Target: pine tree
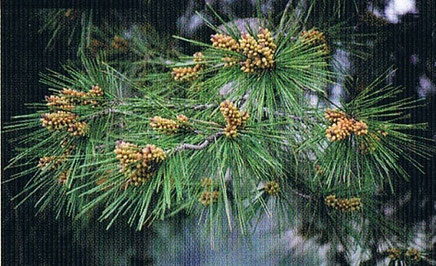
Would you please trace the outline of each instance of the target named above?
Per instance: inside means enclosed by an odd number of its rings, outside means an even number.
[[[18,205],[36,194],[38,209],[54,208],[58,215],[84,219],[96,210],[101,210],[99,221],[108,228],[125,216],[128,224],[139,230],[163,220],[170,220],[182,213],[199,219],[199,224],[212,236],[217,233],[235,230],[248,237],[258,221],[266,216],[278,221],[278,231],[301,225],[300,235],[310,237],[321,231],[321,239],[342,246],[350,257],[357,246],[366,251],[371,249],[375,238],[382,234],[390,246],[382,253],[394,263],[402,261],[413,263],[426,259],[426,252],[407,247],[406,225],[393,224],[379,209],[379,200],[382,193],[394,193],[395,179],[410,179],[409,174],[399,162],[403,159],[421,171],[420,158],[430,158],[432,151],[430,141],[413,135],[413,131],[425,129],[426,124],[409,124],[406,120],[408,112],[421,105],[420,101],[401,97],[402,89],[392,86],[388,80],[395,70],[386,69],[364,85],[350,75],[346,75],[346,97],[335,103],[329,96],[326,88],[337,83],[343,73],[332,53],[337,49],[346,49],[355,59],[370,56],[362,40],[371,39],[373,35],[342,34],[346,29],[341,25],[314,19],[311,10],[320,4],[313,0],[307,8],[306,13],[296,12],[298,4],[288,4],[283,13],[277,16],[265,17],[258,6],[255,21],[238,25],[230,18],[221,17],[214,9],[209,8],[221,26],[214,25],[206,15],[201,17],[214,32],[208,43],[177,36],[173,39],[189,43],[198,49],[192,56],[170,51],[161,44],[169,41],[148,26],[135,26],[128,38],[117,32],[105,33],[91,24],[91,11],[61,10],[46,25],[56,35],[67,19],[72,24],[81,16],[81,34],[78,50],[80,61],[75,65],[65,65],[65,73],[44,74],[41,81],[53,90],[44,103],[31,104],[34,113],[17,117],[17,121],[6,129],[28,132],[17,139],[17,156],[11,161],[10,166],[28,167],[15,177],[31,177],[25,189],[17,197]],[[342,1],[335,1],[332,17],[344,15]],[[92,36],[106,36],[103,41]],[[316,104],[310,101],[309,96],[316,98]],[[360,7],[355,3],[354,7],[360,14]]]

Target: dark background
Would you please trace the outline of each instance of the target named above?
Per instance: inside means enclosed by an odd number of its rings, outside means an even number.
[[[125,256],[124,262],[134,265],[142,265],[154,262],[152,258],[145,253],[155,233],[147,229],[139,233],[120,225],[124,229],[118,230],[116,225],[108,232],[97,226],[81,230],[79,236],[73,235],[73,226],[67,217],[54,220],[54,214],[47,210],[37,216],[31,200],[15,210],[14,205],[18,202],[11,202],[11,198],[22,190],[26,180],[22,178],[2,185],[2,204],[1,208],[2,218],[2,262],[6,265],[98,265],[102,262],[95,257],[114,256],[112,250],[117,250],[116,254]],[[49,89],[39,83],[39,73],[49,69],[62,72],[61,64],[69,59],[75,59],[75,49],[70,49],[65,43],[59,42],[53,49],[44,50],[50,37],[47,33],[43,34],[37,33],[41,22],[35,15],[35,8],[28,6],[12,6],[19,2],[4,2],[1,12],[2,26],[2,63],[1,117],[3,125],[9,123],[12,116],[27,113],[24,103],[41,102]],[[394,82],[405,87],[405,96],[417,97],[419,88],[419,80],[424,74],[435,83],[436,79],[436,13],[435,2],[422,0],[417,2],[417,6],[421,13],[417,15],[406,15],[399,24],[392,25],[382,50],[382,54],[393,54],[388,61],[398,69]],[[400,213],[404,220],[413,223],[421,221],[429,221],[434,214],[434,199],[436,168],[436,160],[424,161],[426,176],[413,171],[412,182],[397,184],[401,195],[411,193],[411,198]],[[176,19],[185,12],[189,1],[175,8],[173,1],[162,1],[150,15],[152,21],[159,31],[165,29],[169,33],[177,33]],[[416,122],[429,122],[430,128],[423,136],[435,139],[436,129],[436,117],[435,92],[427,95],[427,107],[416,110],[411,119]],[[2,169],[13,156],[13,145],[8,141],[15,133],[2,133]],[[14,169],[2,173],[2,181],[20,169]],[[420,60],[417,64],[412,64],[411,55],[418,55]],[[191,5],[203,8],[202,1],[191,1]],[[111,235],[118,238],[115,244],[110,244]],[[102,0],[93,4],[101,9]],[[135,247],[133,253],[128,250],[129,246]],[[92,240],[86,237],[90,234],[94,234]],[[244,10],[242,5],[234,7]],[[206,34],[200,38],[209,38]]]
[[[58,49],[44,53],[47,40],[47,36],[38,34],[39,22],[36,18],[34,9],[14,8],[2,9],[2,100],[2,110],[1,117],[3,125],[7,124],[14,115],[28,113],[23,103],[40,102],[47,92],[47,88],[39,84],[39,72],[47,68],[60,70],[60,63],[71,57],[67,49]],[[36,210],[32,207],[32,203],[28,202],[18,209],[14,209],[15,202],[11,202],[11,197],[17,194],[23,187],[26,181],[22,179],[15,182],[2,184],[2,262],[6,265],[60,265],[66,257],[61,253],[72,254],[84,251],[69,247],[62,247],[63,243],[72,243],[72,236],[64,221],[54,221],[52,214],[46,213],[35,217]],[[13,144],[8,143],[8,139],[14,135],[9,133],[2,136],[2,169],[12,157]],[[19,169],[11,171],[6,171],[2,176],[3,181],[11,174]],[[62,253],[55,251],[62,249]]]

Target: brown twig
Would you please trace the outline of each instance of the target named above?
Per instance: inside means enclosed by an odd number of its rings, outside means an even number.
[[[210,108],[220,106],[216,104],[203,104],[201,105],[196,105],[192,107],[188,106],[184,106],[190,108],[191,108],[195,110],[202,110]]]
[[[203,110],[214,107],[218,107],[220,105],[212,103],[210,104],[197,104],[193,105],[187,104],[171,104],[165,106],[167,107],[181,107],[196,110]]]
[[[216,140],[219,136],[224,135],[224,132],[221,131],[216,133],[215,134],[210,136],[204,140],[204,142],[198,145],[190,144],[184,143],[186,144],[182,144],[174,149],[173,152],[174,153],[184,150],[200,150],[206,148],[212,141]]]
[[[297,191],[293,191],[294,194],[300,197],[307,199],[311,199],[311,196],[309,195],[304,194]]]

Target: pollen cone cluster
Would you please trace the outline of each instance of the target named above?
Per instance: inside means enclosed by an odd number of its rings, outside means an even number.
[[[190,127],[191,127],[191,126],[187,117],[184,115],[179,114],[178,116],[177,114],[177,123],[178,123],[180,128],[182,128],[186,129]]]
[[[52,109],[57,109],[69,111],[72,111],[74,107],[74,104],[73,104],[67,99],[65,97],[53,95],[49,95],[51,96],[46,96],[45,98],[47,102],[47,106],[51,108]]]
[[[265,184],[265,188],[264,188],[267,193],[272,196],[277,196],[280,192],[280,188],[279,184],[275,181],[269,181]]]
[[[75,147],[74,145],[69,145],[67,148],[67,144],[66,141],[61,141],[61,147],[66,148],[65,150],[61,156],[45,156],[41,158],[40,159],[37,166],[42,170],[47,168],[49,166],[48,170],[54,170],[60,166],[67,158],[73,151]]]
[[[89,90],[88,95],[96,97],[101,97],[105,94],[104,93],[100,86],[99,85],[95,85]]]
[[[79,105],[84,104],[85,99],[89,96],[88,95],[86,92],[82,91],[75,90],[68,88],[64,88],[60,93],[60,97],[64,99],[73,105]]]
[[[175,120],[170,119],[166,119],[159,116],[154,116],[156,117],[150,118],[150,126],[154,129],[164,133],[173,134],[177,132],[179,128],[179,126]]]
[[[196,67],[185,67],[173,68],[172,74],[175,81],[193,81],[197,79],[199,77],[198,72],[199,72],[201,68],[197,67],[198,65],[194,66]]]
[[[362,121],[353,121],[354,123],[353,122],[352,132],[359,136],[365,135],[368,133],[368,129],[367,124]]]
[[[216,34],[211,36],[211,40],[213,47],[217,48],[218,49],[227,50],[237,52],[241,51],[240,50],[239,42],[230,36],[222,34]],[[235,65],[239,63],[239,58],[232,56],[233,57],[228,56],[221,59],[225,63],[224,67],[229,67]]]
[[[226,121],[225,135],[229,138],[233,138],[237,136],[237,129],[244,128],[247,121],[249,117],[249,114],[245,111],[240,112],[237,107],[233,105],[233,103],[227,100],[220,104],[220,109]]]
[[[117,143],[115,151],[117,159],[119,160],[122,167],[126,167],[131,164],[138,161],[139,157],[138,153],[139,153],[140,149],[138,146],[130,143],[121,141]]]
[[[257,36],[257,40],[249,34],[243,34],[241,39],[239,41],[242,54],[248,58],[240,64],[242,65],[241,70],[247,73],[252,73],[257,70],[261,69],[265,69],[272,68],[275,62],[274,59],[274,54],[277,47],[272,38],[271,32],[267,29],[260,28]]]
[[[201,185],[204,189],[204,191],[200,193],[200,196],[198,200],[201,203],[205,206],[209,205],[217,201],[219,197],[220,193],[218,190],[212,191],[212,187],[216,185],[212,178],[211,178],[206,177],[201,180]]]
[[[101,104],[100,100],[94,98],[102,97],[104,94],[102,89],[98,85],[94,85],[88,92],[73,90],[74,89],[64,88],[58,95],[54,95],[46,96],[47,106],[53,109],[58,109],[68,111],[72,111],[75,105],[91,105],[95,107]]]
[[[392,248],[388,250],[388,252],[389,256],[388,254],[389,259],[390,259],[394,261],[400,260],[402,253],[400,249],[396,248]]]
[[[127,52],[129,45],[127,41],[123,38],[119,36],[114,36],[113,40],[111,42],[111,47],[122,52]]]
[[[75,136],[84,136],[88,131],[88,125],[84,122],[78,121],[78,116],[73,113],[64,111],[58,111],[56,112],[43,114],[41,120],[42,126],[49,130],[56,131],[64,131],[69,132],[70,135]]]
[[[320,31],[316,29],[311,29],[307,31],[303,30],[300,36],[300,37],[304,43],[306,43],[311,46],[315,47],[319,47],[322,52],[326,54],[328,54],[330,50],[327,44],[326,38],[324,34]]]
[[[57,156],[45,156],[39,159],[38,166],[40,169],[46,169],[50,166],[49,170],[54,170],[62,164],[62,160]]]
[[[220,192],[218,191],[211,191],[213,192],[207,191],[203,191],[200,195],[198,201],[205,206],[211,205],[213,203],[217,202],[218,199],[220,195]]]
[[[232,37],[227,35],[221,34],[216,34],[211,36],[211,40],[213,47],[217,48],[218,49],[228,50],[232,51],[239,52],[240,49],[239,42]]]
[[[189,123],[187,117],[183,115],[177,115],[177,120],[167,119],[157,116],[150,118],[150,126],[154,129],[167,134],[172,134],[176,133],[181,129],[185,129],[189,127]]]
[[[325,117],[333,124],[328,128],[326,130],[326,137],[331,141],[339,141],[345,139],[353,133],[359,136],[366,135],[368,132],[368,128],[366,123],[362,121],[359,121],[349,117],[343,112],[335,110],[326,110]]]
[[[327,109],[325,113],[325,118],[329,120],[329,122],[333,123],[337,123],[338,121],[346,119],[347,117],[346,113],[342,111],[336,110]]]
[[[73,90],[74,89],[65,88],[57,95],[46,96],[47,106],[54,111],[43,114],[41,119],[42,125],[49,130],[66,131],[75,136],[84,136],[88,130],[87,123],[78,121],[79,117],[75,114],[72,111],[76,105],[91,105],[95,107],[101,104],[101,100],[95,98],[104,96],[103,90],[98,85],[94,85],[88,92]]]
[[[360,211],[362,207],[362,204],[360,198],[354,198],[344,199],[338,198],[337,199],[335,195],[330,195],[325,198],[325,204],[328,206],[340,211],[345,212],[349,212]]]
[[[414,262],[417,262],[421,260],[421,255],[419,251],[415,248],[410,248],[405,252],[405,256]]]
[[[224,63],[224,67],[230,67],[235,65],[239,63],[239,59],[236,57],[223,57],[222,60]]]
[[[410,248],[406,250],[404,249],[394,248],[392,248],[387,251],[388,253],[388,258],[392,261],[400,261],[406,263],[415,263],[421,261],[422,257],[422,255],[418,249],[414,248]]]
[[[66,98],[74,104],[81,104],[84,98],[87,97],[87,93],[83,91],[80,91],[69,88],[65,88],[59,93]]]
[[[222,58],[225,67],[229,67],[237,64],[241,64],[241,70],[247,73],[252,73],[258,70],[271,68],[275,65],[274,54],[277,48],[277,47],[273,40],[271,32],[267,29],[260,28],[256,38],[247,33],[243,33],[241,39],[237,40],[230,36],[222,34],[216,34],[211,36],[212,46],[218,49],[236,52],[241,54],[241,56],[246,58],[242,60],[236,56],[232,56],[230,55]]]
[[[194,52],[193,58],[194,62],[199,63],[201,63],[205,61],[204,56],[201,52],[196,52],[195,54]]]
[[[164,151],[160,148],[153,145],[146,144],[146,147],[141,149],[140,147],[130,143],[124,142],[118,142],[116,146],[115,151],[117,158],[120,162],[121,167],[120,171],[124,173],[127,178],[129,179],[129,183],[137,186],[142,184],[148,180],[156,171],[161,162],[165,159],[166,156]]]
[[[104,94],[103,90],[101,89],[99,85],[95,85],[87,92],[79,91],[71,89],[64,88],[60,93],[61,97],[63,97],[67,99],[71,104],[76,105],[91,105],[95,107],[101,104],[99,100],[94,98],[102,97]]]
[[[203,61],[204,63],[204,57],[202,53],[198,52],[193,55],[194,59],[194,62],[198,63],[193,67],[183,67],[173,68],[171,73],[175,81],[192,81],[196,80],[199,76],[199,72],[204,69]]]

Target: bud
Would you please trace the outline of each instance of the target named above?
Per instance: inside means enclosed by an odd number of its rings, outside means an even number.
[[[363,205],[362,204],[360,198],[354,198],[344,199],[338,198],[333,194],[334,195],[330,195],[325,198],[325,204],[328,206],[340,211],[345,212],[349,212],[360,211]]]
[[[210,191],[205,191],[201,193],[199,198],[199,202],[205,206],[211,205],[213,203],[217,202],[218,199],[220,195],[220,193],[221,192],[217,191],[208,192]]]
[[[280,192],[280,188],[279,184],[275,181],[268,181],[265,185],[264,191],[265,190],[269,195],[273,196],[277,196]]]

